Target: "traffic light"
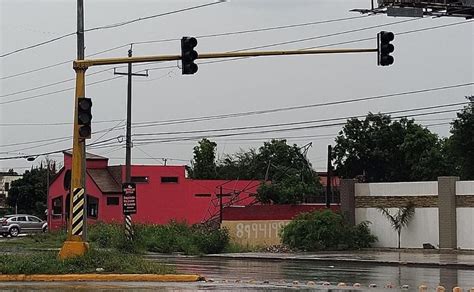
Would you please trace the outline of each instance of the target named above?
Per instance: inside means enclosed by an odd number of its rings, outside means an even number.
[[[78,120],[78,124],[79,138],[82,139],[87,139],[91,138],[91,127],[92,113],[91,115],[92,102],[90,98],[79,98],[78,101],[78,117],[77,115]]]
[[[194,74],[198,71],[198,67],[194,62],[198,57],[198,53],[193,49],[197,46],[197,42],[196,38],[192,37],[183,37],[181,40],[181,50],[182,70],[182,74]]]
[[[390,42],[394,40],[394,35],[392,32],[382,31],[377,34],[378,61],[378,65],[384,66],[388,66],[394,63],[394,58],[390,55],[394,50],[394,45],[390,43]]]

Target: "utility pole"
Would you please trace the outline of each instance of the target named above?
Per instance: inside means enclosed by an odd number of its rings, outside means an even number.
[[[78,107],[79,99],[85,97],[85,72],[88,67],[74,67],[76,74],[76,82],[74,120],[73,146],[71,175],[71,188],[70,203],[67,238],[62,247],[59,253],[59,258],[64,259],[84,255],[88,248],[88,244],[86,241],[86,231],[85,233],[87,215],[85,182],[86,154],[85,139],[81,139],[79,134],[78,113]],[[83,0],[77,0],[77,61],[84,60],[84,7]]]
[[[332,162],[331,164],[332,156],[332,146],[330,145],[328,145],[328,149],[327,168],[327,173],[326,192],[326,207],[329,208],[330,208],[331,202],[331,194],[332,174]]]
[[[132,73],[132,63],[128,63],[128,72],[126,73],[116,72],[114,68],[114,75],[128,75],[127,96],[127,110],[126,133],[126,139],[125,172],[126,174],[125,183],[131,183],[131,149],[132,147],[131,134],[132,96],[132,76],[148,76],[148,70],[145,74],[141,73]],[[130,214],[126,214],[124,220],[126,237],[131,240],[133,236],[132,223],[132,219]],[[128,57],[131,58],[132,56],[132,43],[128,52]]]

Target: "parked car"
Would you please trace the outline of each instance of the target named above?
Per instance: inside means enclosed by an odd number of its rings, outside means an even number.
[[[0,233],[3,237],[7,237],[9,235],[12,237],[17,237],[20,233],[24,233],[47,232],[47,222],[35,216],[24,214],[16,214],[14,215],[6,215],[0,219]]]

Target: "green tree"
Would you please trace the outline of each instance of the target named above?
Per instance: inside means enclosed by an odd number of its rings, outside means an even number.
[[[457,117],[452,124],[451,131],[451,136],[447,142],[447,150],[452,159],[454,159],[455,163],[454,171],[464,180],[474,179],[474,96],[467,97],[470,101],[468,105],[464,107],[461,112],[457,113]]]
[[[215,153],[217,144],[205,138],[198,142],[198,146],[195,146],[193,151],[194,153],[193,164],[191,169],[189,169],[190,175],[192,178],[201,179],[217,179],[216,166],[216,162]]]
[[[316,173],[312,168],[311,165],[301,150],[296,144],[288,145],[286,140],[271,140],[270,142],[266,142],[260,147],[255,159],[256,167],[264,176],[259,178],[264,180],[258,190],[257,199],[264,203],[287,204],[295,204],[304,202],[305,198],[319,194],[322,188]]]
[[[407,205],[398,209],[397,213],[392,215],[387,208],[381,207],[377,209],[389,220],[392,227],[397,233],[398,237],[398,248],[400,248],[401,238],[401,232],[404,227],[407,227],[410,221],[414,217],[415,211],[415,205],[411,201],[407,203]]]
[[[264,177],[265,170],[263,170],[258,167],[259,163],[257,163],[257,149],[252,148],[247,151],[241,150],[234,154],[228,154],[223,157],[218,163],[217,168],[218,177],[221,179],[263,179]]]
[[[369,113],[364,120],[354,119],[349,119],[336,138],[336,143],[333,156],[338,174],[343,177],[352,178],[362,175],[368,182],[394,181],[434,180],[439,175],[443,175],[447,171],[442,149],[442,144],[437,135],[417,124],[413,120],[403,119],[399,121],[392,121],[391,117],[387,115]]]
[[[8,205],[13,208],[17,207],[19,213],[26,213],[36,215],[40,217],[44,217],[44,210],[46,209],[47,191],[47,180],[48,172],[47,168],[33,168],[35,169],[25,171],[22,178],[14,181],[13,180],[7,201]],[[50,171],[49,176],[55,175],[50,169]]]

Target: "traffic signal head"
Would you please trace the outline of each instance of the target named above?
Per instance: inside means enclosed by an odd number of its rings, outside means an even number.
[[[77,123],[78,123],[79,138],[82,139],[87,139],[91,138],[91,127],[92,113],[91,115],[92,102],[90,98],[79,98],[78,101]]]
[[[378,58],[378,65],[384,66],[388,66],[394,63],[394,58],[390,55],[394,50],[394,45],[390,43],[390,42],[394,40],[394,35],[392,32],[382,31],[380,32],[379,32],[377,36]]]
[[[182,70],[182,74],[193,74],[197,72],[198,71],[198,67],[194,62],[198,57],[198,53],[193,49],[197,46],[197,42],[196,38],[192,37],[183,37],[181,40],[181,50]]]

